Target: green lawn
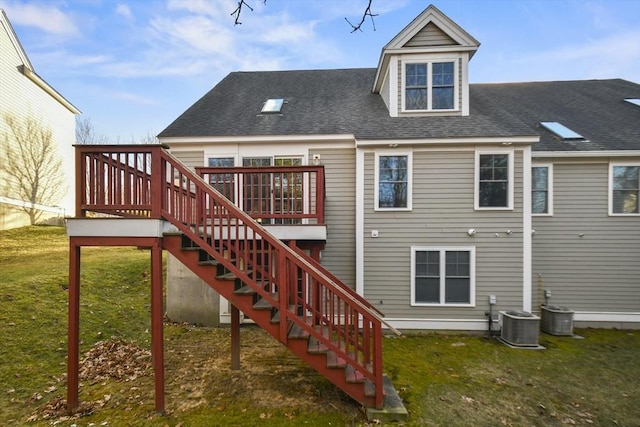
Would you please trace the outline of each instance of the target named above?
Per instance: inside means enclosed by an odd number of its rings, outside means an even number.
[[[230,336],[228,328],[211,329],[173,324],[165,325],[167,416],[154,415],[153,376],[149,373],[123,379],[81,380],[80,399],[86,406],[86,416],[74,419],[45,418],[55,403],[66,397],[66,329],[68,266],[68,240],[62,227],[27,227],[0,232],[0,399],[0,425],[75,426],[193,426],[366,425],[359,407],[292,355],[285,348],[255,327],[242,327],[242,371],[230,370]],[[409,426],[552,426],[557,425],[640,426],[640,331],[576,330],[584,339],[540,335],[544,351],[510,349],[493,339],[472,336],[427,334],[385,338],[384,365],[410,412]],[[150,347],[149,280],[149,252],[132,248],[82,248],[81,333],[82,355],[99,342],[114,336],[145,350]]]

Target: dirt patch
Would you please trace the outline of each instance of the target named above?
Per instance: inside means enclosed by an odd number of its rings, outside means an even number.
[[[165,343],[165,399],[167,413],[182,413],[199,408],[215,408],[219,411],[244,411],[263,407],[265,413],[281,410],[288,413],[309,410],[318,413],[325,411],[353,413],[356,418],[359,412],[358,405],[331,383],[301,361],[285,347],[261,329],[255,326],[241,327],[241,370],[231,370],[230,330],[226,328],[199,328],[187,325],[167,325]],[[58,396],[49,401],[32,414],[28,421],[73,419],[99,412],[105,406],[126,411],[138,406],[152,406],[154,399],[153,373],[150,351],[121,339],[112,338],[95,344],[84,356],[80,363],[81,396],[92,389],[100,390],[101,399],[83,403],[72,415],[66,413],[66,400]],[[125,388],[121,383],[129,383]]]

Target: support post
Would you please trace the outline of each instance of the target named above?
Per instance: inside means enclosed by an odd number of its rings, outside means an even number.
[[[68,340],[67,363],[67,409],[68,413],[72,413],[78,406],[79,386],[79,330],[80,290],[80,271],[81,247],[74,242],[73,238],[70,239],[69,262],[68,313]]]
[[[151,248],[151,299],[152,347],[152,357],[155,381],[155,406],[156,414],[161,415],[165,415],[165,389],[164,366],[163,316],[163,294],[162,271],[162,250],[161,239],[157,239]]]
[[[231,304],[231,366],[232,370],[240,370],[240,312],[238,308],[233,304]]]

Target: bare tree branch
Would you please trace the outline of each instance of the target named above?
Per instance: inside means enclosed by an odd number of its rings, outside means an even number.
[[[230,15],[235,17],[234,25],[240,25],[243,23],[239,21],[243,6],[245,6],[251,10],[251,11],[255,10],[244,0],[238,0],[238,4],[236,9]],[[266,3],[267,0],[262,0],[263,4],[267,4]]]
[[[89,117],[77,117],[76,122],[76,129],[75,134],[76,140],[76,144],[85,145],[104,145],[109,144],[109,139],[104,135],[97,135]]]
[[[373,14],[371,10],[372,0],[369,0],[368,5],[363,14],[362,18],[359,23],[355,25],[352,23],[345,17],[345,20],[351,25],[352,29],[351,33],[358,31],[362,31],[362,29],[361,28],[367,17],[368,16],[370,17],[374,31],[376,31],[374,19],[373,18],[379,14]]]
[[[21,120],[10,114],[6,114],[2,117],[10,130],[4,137],[3,154],[5,158],[1,168],[10,183],[7,187],[9,197],[29,203],[23,209],[29,216],[31,224],[35,224],[44,212],[33,205],[55,206],[66,192],[66,186],[62,160],[57,152],[56,147],[51,130],[30,116]]]

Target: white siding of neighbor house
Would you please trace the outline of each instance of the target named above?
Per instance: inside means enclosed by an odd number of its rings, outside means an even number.
[[[390,318],[445,320],[449,319],[482,321],[486,319],[484,312],[489,308],[488,295],[497,295],[497,310],[523,309],[523,247],[522,170],[523,152],[516,149],[514,157],[515,171],[514,175],[515,183],[514,209],[505,211],[474,211],[474,178],[475,156],[474,146],[466,149],[451,150],[446,148],[439,150],[413,151],[413,209],[409,211],[374,211],[374,165],[375,153],[365,153],[364,200],[364,295]],[[476,261],[475,307],[428,306],[411,306],[411,246],[436,247],[475,247]],[[471,227],[477,231],[472,238],[466,233]],[[379,237],[371,237],[371,230],[377,230]]]
[[[541,304],[543,288],[552,291],[551,304],[565,306],[577,312],[597,312],[601,313],[630,312],[640,314],[640,216],[608,216],[608,206],[609,158],[583,160],[573,159],[545,159],[545,163],[553,162],[553,216],[533,216],[533,227],[535,234],[532,240],[532,281],[534,293],[534,305]],[[637,162],[640,158],[630,159]]]
[[[4,19],[0,19],[0,140],[4,140],[5,136],[10,134],[10,130],[4,119],[4,114],[10,114],[20,120],[30,117],[42,123],[43,127],[49,128],[57,145],[57,153],[63,161],[63,169],[68,185],[64,196],[57,205],[65,209],[67,217],[74,215],[74,156],[73,145],[75,141],[75,114],[68,109],[19,71],[18,67],[24,63],[10,35],[11,31]],[[20,226],[29,224],[28,216],[12,209],[8,210],[4,205],[0,212],[0,229]],[[0,189],[6,180],[5,176],[0,176]],[[0,191],[0,195],[6,196]]]
[[[322,252],[321,263],[348,286],[355,288],[355,171],[355,149],[315,149],[310,151],[310,159],[315,154],[320,154],[325,170],[326,197],[325,202],[325,222],[327,226],[327,239],[325,248]]]

